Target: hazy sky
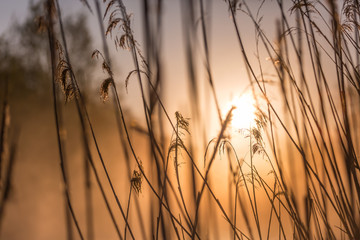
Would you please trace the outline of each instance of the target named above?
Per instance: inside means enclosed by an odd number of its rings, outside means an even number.
[[[212,0],[211,11],[204,14],[211,17],[210,40],[210,54],[214,80],[220,104],[225,105],[232,97],[241,93],[248,87],[249,83],[243,63],[239,46],[228,10],[227,4],[221,0]],[[187,95],[188,90],[187,83],[187,75],[182,17],[180,0],[166,0],[164,4],[162,51],[165,85],[166,90],[164,95],[165,103],[171,112],[188,110]],[[14,21],[22,22],[26,18],[29,1],[24,0],[2,0],[0,11],[0,33],[4,33]],[[99,37],[99,27],[95,16],[89,13],[80,0],[59,0],[64,17],[72,13],[82,11],[88,14],[88,26],[94,38],[94,49],[101,50],[102,46]],[[141,1],[128,0],[124,2],[129,13],[133,13],[132,24],[136,39],[142,45],[142,30]],[[255,32],[249,19],[243,14],[239,17],[241,33],[246,40],[245,44],[250,58],[255,57]],[[271,41],[276,28],[274,16],[279,16],[278,12],[274,12],[272,6],[276,6],[275,1],[266,1],[259,15],[265,15],[262,24]],[[117,67],[119,74],[118,79],[124,86],[124,79],[133,68],[130,54],[123,50],[116,52],[114,47],[112,53],[116,58]],[[204,77],[204,51],[202,47],[202,42],[200,24],[197,24],[198,35],[196,40],[199,47],[196,49],[197,63],[198,73],[201,78],[200,85],[206,85]],[[132,102],[140,96],[137,83],[134,81],[129,84],[128,93],[124,92],[126,101]],[[252,8],[256,11],[261,1],[248,1]],[[113,46],[113,41],[108,39],[109,46]],[[205,99],[213,97],[201,95]],[[259,56],[265,60],[267,56]],[[88,2],[93,6],[93,1]],[[170,90],[176,88],[176,91]]]
[[[35,232],[33,239],[55,239],[49,235],[57,235],[51,230],[59,231],[58,216],[61,209],[52,207],[52,203],[61,197],[59,188],[60,172],[57,160],[57,151],[43,151],[57,146],[56,142],[53,112],[45,112],[40,105],[37,114],[32,113],[31,118],[21,118],[27,125],[21,129],[24,137],[19,145],[27,147],[18,157],[22,164],[17,176],[21,179],[18,186],[15,201],[12,206],[13,213],[7,223],[9,233],[25,235],[29,232]],[[214,83],[220,107],[224,109],[232,98],[244,92],[249,87],[249,81],[238,40],[225,1],[221,0],[203,0],[207,3],[212,2],[212,9],[205,15],[211,17],[209,35],[210,58]],[[187,64],[183,27],[181,5],[181,0],[164,0],[163,35],[160,48],[164,83],[162,99],[168,114],[174,121],[176,111],[180,111],[184,117],[190,118],[190,127],[197,126],[191,122],[194,118],[190,107],[195,105],[189,100]],[[143,124],[144,114],[138,82],[136,78],[130,80],[127,92],[124,86],[126,77],[134,68],[131,54],[126,50],[116,51],[112,40],[107,38],[111,51],[112,65],[121,101]],[[218,135],[220,127],[205,71],[205,61],[200,22],[198,18],[194,53],[201,101],[201,125],[207,133],[205,143]],[[263,46],[256,53],[256,33],[249,17],[239,11],[237,18],[246,53],[257,76],[261,75],[256,57],[257,53],[266,80],[274,80],[269,95],[270,102],[281,110],[283,106],[275,102],[282,97],[277,91],[271,92],[276,86],[279,90],[278,78],[274,73],[273,63],[269,61]],[[102,118],[102,111],[112,110],[112,102],[109,101],[103,105],[96,105],[101,111],[90,114],[94,122],[101,123],[97,129],[102,149],[110,149],[106,161],[113,161],[113,175],[120,178],[125,178],[125,174],[119,174],[118,169],[123,169],[118,160],[122,149],[116,144],[119,140],[118,135],[113,133],[116,125],[113,115]],[[30,1],[22,0],[0,0],[0,35],[6,32],[11,24],[15,22],[21,23],[26,18]],[[102,50],[98,23],[95,16],[90,14],[79,0],[59,0],[64,18],[79,11],[86,13],[88,17],[87,25],[94,38],[94,49]],[[264,16],[261,25],[270,43],[276,42],[276,20],[280,15],[276,7],[276,0],[266,0],[258,16]],[[142,25],[141,0],[124,0],[128,13],[132,13],[132,26],[135,37],[144,53]],[[77,126],[72,116],[69,120],[69,153],[74,155],[77,160],[83,159],[77,138],[71,138],[77,134],[81,134],[79,130],[74,130]],[[248,139],[240,136],[232,142],[238,145],[241,159],[249,156]],[[103,79],[109,77],[101,71],[101,61],[96,66],[94,84],[98,90]],[[224,170],[215,175],[214,182],[219,184],[219,192],[223,192],[224,185],[220,185],[229,179]],[[134,139],[140,150],[140,159],[147,154],[149,149],[142,149],[148,144],[143,140]],[[247,0],[255,14],[261,2],[260,0]],[[72,168],[72,176],[77,176],[79,185],[82,180],[76,171],[81,167],[80,161],[76,168]],[[223,166],[227,165],[227,161],[216,161],[212,169],[219,169]],[[56,179],[48,169],[57,170],[59,175]],[[336,68],[326,69],[326,74],[331,75]],[[308,61],[303,63],[304,70],[312,63]],[[57,193],[44,198],[49,190]],[[173,130],[169,128],[166,132],[170,137]],[[18,214],[30,209],[31,214]],[[28,200],[27,196],[35,196],[35,200]],[[197,129],[190,129],[193,137]],[[283,8],[289,14],[289,5]],[[32,109],[21,106],[25,110],[32,112]],[[280,124],[276,128],[282,135]],[[261,155],[260,165],[265,166]],[[91,58],[91,52],[86,56],[80,57]],[[290,24],[294,26],[293,15]],[[194,138],[199,145],[203,143]],[[103,214],[102,208],[96,209]],[[152,166],[146,163],[146,169]],[[93,7],[93,0],[88,1]],[[100,0],[103,10],[105,5]],[[288,4],[291,0],[283,0]],[[134,120],[127,116],[126,120]],[[203,155],[199,160],[203,163]],[[36,238],[36,234],[44,236]],[[100,96],[96,99],[101,103]],[[296,57],[290,60],[297,61]],[[36,193],[41,191],[44,195]],[[54,134],[49,138],[49,133]],[[18,224],[18,219],[23,222]],[[160,127],[166,129],[162,124]],[[32,124],[37,124],[35,128]],[[110,152],[114,148],[114,153]],[[19,186],[23,182],[24,186]]]
[[[28,1],[24,0],[13,1],[11,0],[2,0],[0,4],[0,31],[1,35],[5,31],[12,21],[16,21],[20,19],[23,19],[26,13],[28,5]]]

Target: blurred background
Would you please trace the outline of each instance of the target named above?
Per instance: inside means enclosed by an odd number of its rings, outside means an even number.
[[[302,101],[292,95],[296,90],[291,89],[291,76],[285,84],[279,76],[288,70],[297,79],[313,79],[319,72],[305,70],[314,68],[310,60],[312,48],[303,50],[303,63],[289,64],[297,61],[296,50],[286,50],[289,68],[283,67],[280,60],[272,56],[262,40],[275,48],[269,50],[279,55],[290,30],[299,29],[299,19],[293,8],[297,1],[249,1],[245,7],[240,1],[209,0],[196,2],[175,0],[161,1],[123,0],[131,21],[131,30],[137,46],[137,55],[140,59],[145,91],[141,88],[133,58],[132,46],[122,49],[116,40],[124,29],[119,28],[106,35],[105,45],[102,38],[109,24],[109,16],[116,3],[104,14],[110,2],[63,0],[59,3],[72,70],[81,90],[81,97],[74,93],[86,107],[86,114],[80,113],[75,99],[68,101],[57,86],[58,105],[63,127],[58,129],[61,136],[71,202],[80,227],[87,239],[119,239],[113,221],[119,226],[122,238],[127,226],[118,208],[100,158],[104,160],[109,175],[124,212],[129,209],[129,224],[135,239],[165,238],[170,239],[183,234],[175,234],[177,223],[160,209],[158,198],[143,178],[142,192],[135,194],[133,188],[134,170],[139,171],[137,160],[142,162],[146,175],[160,196],[169,194],[168,205],[178,219],[189,226],[187,210],[193,221],[197,213],[197,201],[203,182],[194,169],[193,160],[205,177],[209,159],[213,160],[208,182],[216,196],[217,203],[210,193],[205,191],[198,226],[201,239],[235,239],[234,229],[228,224],[224,211],[236,222],[236,208],[243,208],[237,224],[247,236],[258,236],[256,231],[243,230],[241,226],[249,225],[270,239],[279,237],[281,224],[271,221],[274,207],[267,192],[261,190],[245,201],[242,206],[237,206],[238,186],[244,187],[246,181],[256,185],[249,175],[235,183],[237,162],[241,162],[245,174],[252,174],[253,164],[265,182],[274,187],[274,200],[277,186],[273,176],[272,160],[282,156],[285,160],[280,165],[286,169],[283,180],[288,179],[291,194],[296,192],[299,205],[303,204],[308,189],[302,180],[308,176],[301,160],[307,154],[315,159],[324,152],[319,149],[314,155],[309,146],[317,140],[307,138],[309,126],[301,108],[295,105]],[[42,26],[46,12],[43,1],[18,1],[2,0],[0,4],[0,93],[3,129],[2,134],[2,188],[7,190],[2,200],[0,234],[0,239],[80,239],[70,217],[64,192],[66,187],[63,182],[55,122],[50,49],[47,29]],[[269,117],[269,101],[282,121],[273,120],[277,139],[271,136],[272,128],[260,129],[263,139],[260,153],[254,149],[255,137],[250,129],[258,124],[256,110],[260,110]],[[337,93],[338,83],[332,55],[326,53],[334,48],[323,39],[318,41],[323,47],[321,56],[328,82],[328,88],[337,95],[331,106],[341,108]],[[108,61],[123,113],[118,112],[114,91],[110,91],[107,101],[102,95],[103,81],[110,76],[102,60]],[[353,101],[349,109],[355,153],[359,153],[358,109]],[[114,219],[110,218],[95,176],[91,169],[87,146],[110,206],[114,213]],[[311,99],[318,105],[321,99],[317,94],[316,84],[312,83],[304,96],[305,101]],[[229,6],[230,2],[236,6],[236,16],[243,42],[241,47]],[[181,134],[172,127],[181,126],[177,110],[189,124],[188,128],[183,125]],[[331,14],[318,2],[317,13],[327,19]],[[256,85],[256,76],[266,85],[266,98]],[[228,138],[237,155],[224,143],[217,145],[217,138]],[[284,234],[291,236],[294,226],[284,220]],[[234,111],[228,127],[225,119],[231,107],[236,105],[239,111]],[[57,19],[54,25],[57,40],[64,46]],[[258,202],[258,212],[254,220],[249,216],[254,203]],[[100,29],[96,2],[100,8],[104,29]],[[335,144],[333,156],[343,155],[341,147]],[[163,189],[164,171],[172,183]],[[304,144],[304,152],[298,152],[293,142]],[[306,222],[306,207],[299,207],[302,219]],[[279,4],[289,20],[285,26]],[[128,126],[129,135],[125,134],[121,115]],[[180,146],[178,134],[191,152]],[[292,124],[294,114],[299,116],[299,125]],[[81,115],[86,120],[86,129],[82,132]],[[329,27],[318,17],[319,26]],[[349,50],[349,56],[357,56],[358,52]],[[296,134],[300,137],[289,140],[288,135]],[[96,49],[102,53],[97,58],[93,56]],[[146,82],[146,77],[154,84],[155,88]],[[326,127],[336,126],[337,119]],[[131,139],[133,149],[128,144],[127,136]],[[345,2],[338,1],[339,10]],[[300,41],[306,46],[304,34]],[[247,53],[247,60],[243,56],[243,48]],[[256,188],[264,187],[260,180]],[[103,48],[108,45],[109,56]],[[84,135],[90,140],[84,144]],[[248,65],[255,66],[251,73]],[[144,109],[144,99],[149,109]],[[316,113],[321,113],[321,108],[316,108]],[[340,166],[340,171],[345,171],[345,166]],[[178,193],[180,183],[183,192]],[[183,197],[188,210],[182,204]],[[306,86],[299,84],[302,91]],[[271,141],[281,143],[276,146]]]

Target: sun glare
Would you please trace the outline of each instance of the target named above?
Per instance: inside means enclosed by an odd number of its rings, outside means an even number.
[[[250,127],[254,122],[256,109],[255,106],[255,101],[251,94],[246,93],[248,94],[242,94],[244,95],[234,97],[227,105],[225,115],[229,111],[231,107],[235,107],[235,108],[232,113],[233,113],[231,124],[232,127],[237,130],[246,128],[250,128]]]

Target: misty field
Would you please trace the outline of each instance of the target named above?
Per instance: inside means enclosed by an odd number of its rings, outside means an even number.
[[[305,239],[360,239],[360,4],[358,0],[138,0],[87,0],[75,1],[44,0],[28,2],[28,11],[21,20],[12,20],[0,39],[0,239]],[[2,13],[6,11],[5,3],[0,3]]]

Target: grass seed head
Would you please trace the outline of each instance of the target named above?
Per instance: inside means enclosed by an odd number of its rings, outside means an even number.
[[[108,99],[109,89],[111,85],[112,83],[113,85],[113,80],[110,76],[110,78],[105,79],[101,85],[100,92],[101,98],[102,98],[104,102]]]
[[[142,181],[143,177],[141,169],[142,171],[143,169],[142,162],[140,162],[139,170],[134,170],[133,173],[131,180],[131,185],[133,189],[134,189],[137,194],[141,193],[142,189]]]

